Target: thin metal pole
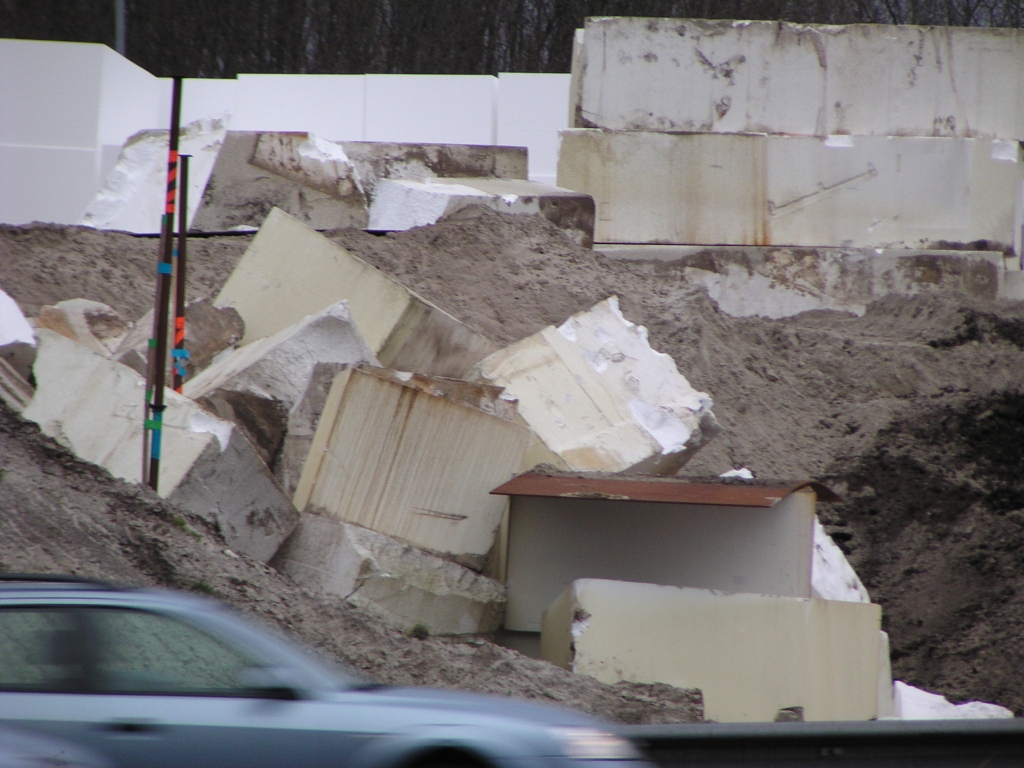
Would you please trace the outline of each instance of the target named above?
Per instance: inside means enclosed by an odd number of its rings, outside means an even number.
[[[126,0],[114,0],[115,26],[115,50],[122,56],[126,56]]]
[[[149,439],[143,441],[144,449],[149,442],[149,462],[145,480],[154,491],[158,490],[158,479],[161,451],[167,347],[168,321],[171,281],[173,270],[173,231],[177,189],[178,153],[182,78],[176,76],[173,81],[171,126],[169,140],[166,197],[166,205],[162,220],[160,245],[161,249],[157,278],[153,336],[150,340],[150,377],[147,383],[147,418],[144,425],[144,433]]]
[[[185,348],[186,320],[185,316],[188,220],[188,179],[189,155],[179,155],[179,204],[178,209],[179,217],[177,246],[175,250],[175,301],[174,346],[172,352],[172,389],[181,394],[187,371],[184,364],[189,358],[189,352]]]

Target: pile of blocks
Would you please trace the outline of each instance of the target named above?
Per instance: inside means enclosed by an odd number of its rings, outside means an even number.
[[[819,307],[864,312],[864,304],[886,293],[914,293],[948,287],[1014,298],[1024,295],[1020,278],[1024,121],[1012,105],[1023,87],[1024,37],[1019,30],[871,25],[836,26],[678,19],[593,18],[578,32],[574,52],[571,100],[574,127],[563,132],[557,184],[592,195],[596,202],[595,247],[615,257],[678,261],[689,280],[702,284],[731,311],[781,316]],[[959,273],[979,273],[987,285],[973,287]]]

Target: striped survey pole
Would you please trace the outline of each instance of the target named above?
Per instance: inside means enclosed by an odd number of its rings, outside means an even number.
[[[189,155],[180,155],[179,160],[179,200],[178,211],[179,215],[177,244],[174,252],[175,274],[175,301],[174,342],[172,352],[172,389],[181,394],[187,371],[185,364],[189,357],[189,352],[185,347],[186,320],[185,316],[188,218],[188,183]]]
[[[149,375],[147,379],[143,448],[143,479],[155,492],[158,488],[159,461],[161,456],[167,345],[169,301],[173,270],[173,231],[177,189],[178,153],[182,79],[176,76],[173,80],[171,124],[169,139],[166,194],[160,241],[160,257],[157,268],[156,296],[152,337],[149,341]]]

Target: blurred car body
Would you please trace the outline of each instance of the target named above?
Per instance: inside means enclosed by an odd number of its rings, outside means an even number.
[[[439,690],[387,687],[367,683],[258,628],[216,601],[167,591],[125,589],[69,578],[0,575],[0,724],[67,741],[93,751],[120,766],[171,768],[212,766],[398,768],[417,766],[492,766],[496,768],[568,768],[595,765],[641,768],[640,755],[603,722],[573,711],[502,698]]]

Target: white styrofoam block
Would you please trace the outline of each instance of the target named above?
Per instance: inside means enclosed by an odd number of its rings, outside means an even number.
[[[492,145],[496,143],[496,98],[498,79],[488,75],[366,75],[365,126],[364,141]],[[323,135],[333,138],[328,132]]]
[[[627,320],[619,310],[617,297],[612,297],[571,317],[557,329],[551,326],[482,360],[477,367],[480,379],[504,388],[519,401],[520,415],[554,456],[570,469],[673,474],[720,429],[711,410],[713,404],[708,394],[695,390],[678,370],[672,358],[649,347],[646,329]]]
[[[102,73],[99,102],[98,145],[122,145],[129,137],[141,130],[169,127],[170,118],[170,91],[163,97],[159,80],[147,71],[105,46],[101,46]]]
[[[4,291],[0,289],[0,347],[18,342],[35,345],[35,339],[32,328],[23,314],[17,303]]]
[[[267,563],[298,522],[298,514],[255,451],[233,424],[209,414],[189,399],[168,389],[165,394],[159,488],[161,497],[217,523],[229,547]],[[23,416],[38,423],[41,429],[82,459],[100,465],[115,476],[134,484],[140,482],[143,462],[143,409],[146,381],[134,371],[48,329],[39,328],[37,334],[39,349],[33,368],[37,389]]]
[[[197,120],[214,118],[221,119],[228,127],[236,111],[239,92],[239,83],[238,79],[185,78],[182,85],[181,125],[186,125]],[[158,121],[152,126],[144,127],[165,128],[169,126],[172,95],[172,80],[168,78],[159,78],[157,82],[159,111]]]
[[[232,130],[249,131],[298,131],[314,133],[332,141],[357,141],[363,139],[364,89],[364,77],[360,75],[270,75],[240,74],[238,78],[236,107],[231,124]]]
[[[63,148],[96,149],[104,46],[94,44],[4,39],[0,41],[0,134],[0,144]],[[2,175],[6,186],[11,176]]]
[[[99,153],[91,149],[0,145],[0,222],[15,225],[37,221],[70,224],[76,223],[81,217],[95,194],[99,185],[98,174]]]
[[[500,583],[466,568],[371,530],[325,517],[306,514],[301,516],[299,525],[277,555],[274,565],[301,586],[312,591],[337,595],[356,605],[373,611],[404,632],[423,624],[432,635],[477,634],[495,632],[500,626],[505,600],[505,590]]]
[[[812,596],[820,599],[867,603],[871,602],[867,591],[843,553],[824,529],[819,520],[815,518],[814,547],[812,570]]]
[[[957,705],[952,704],[944,697],[909,685],[901,681],[894,681],[894,715],[896,719],[911,720],[985,719],[1014,718],[1014,712],[999,705],[977,701],[972,701]]]
[[[451,206],[466,202],[465,198],[478,198],[482,204],[490,195],[457,182],[441,183],[435,180],[394,180],[384,179],[377,185],[377,193],[370,207],[368,228],[372,230],[402,230],[434,224],[446,214]]]
[[[1024,34],[1014,29],[864,25],[799,25],[782,22],[685,19],[603,18],[587,20],[582,53],[573,68],[579,84],[577,126],[625,130],[686,132],[948,136],[1024,139],[1024,118],[1016,106],[1024,96]]]
[[[117,162],[99,191],[77,223],[102,229],[112,229],[140,233],[152,233],[160,231],[166,196],[168,134],[166,130],[143,131],[131,137],[124,147]],[[179,154],[190,156],[188,202],[190,222],[201,202],[202,195],[226,133],[223,121],[216,120],[200,120],[182,127],[179,142]]]
[[[569,92],[571,75],[565,74],[530,73],[498,73],[497,131],[496,140],[499,145],[528,147],[529,154],[529,176],[531,180],[554,185],[557,174],[559,131],[569,127],[568,119]]]

